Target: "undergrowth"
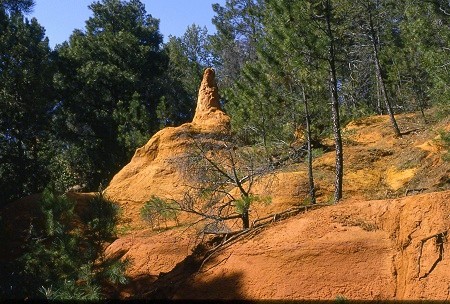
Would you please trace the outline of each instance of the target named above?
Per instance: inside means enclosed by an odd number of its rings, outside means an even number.
[[[28,232],[19,257],[3,266],[3,271],[0,281],[0,298],[11,299],[40,299],[63,300],[98,300],[105,297],[103,286],[123,284],[127,281],[124,273],[126,262],[106,260],[103,255],[103,245],[105,241],[112,241],[115,237],[115,228],[118,218],[118,207],[113,203],[107,200],[99,194],[89,201],[85,209],[78,214],[75,211],[75,202],[64,195],[58,195],[46,188],[40,201],[41,220],[39,224],[31,225]]]
[[[143,220],[147,222],[151,225],[152,229],[159,229],[162,223],[164,223],[167,229],[167,221],[175,221],[176,225],[178,225],[178,218],[179,212],[177,204],[167,201],[153,195],[152,198],[144,204],[144,205],[141,209],[141,216]]]
[[[444,161],[450,162],[450,132],[442,131],[441,130],[440,135],[441,142],[443,146],[447,151],[442,157]]]

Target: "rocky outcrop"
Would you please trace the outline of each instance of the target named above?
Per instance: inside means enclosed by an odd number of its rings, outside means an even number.
[[[203,79],[200,86],[197,104],[195,114],[192,123],[198,129],[211,132],[215,132],[219,131],[226,132],[230,131],[230,118],[222,111],[220,103],[220,98],[217,85],[215,78],[215,70],[209,68],[204,71]]]
[[[105,191],[106,196],[120,204],[125,225],[119,237],[105,249],[105,256],[131,261],[126,271],[131,283],[125,288],[120,287],[120,296],[124,298],[151,298],[155,296],[171,299],[237,299],[334,300],[340,297],[361,300],[450,300],[450,260],[449,255],[450,211],[450,165],[445,159],[448,148],[437,136],[442,130],[450,131],[450,117],[425,126],[420,123],[417,114],[397,115],[401,125],[410,129],[402,138],[393,138],[388,116],[369,117],[349,124],[343,130],[345,149],[344,198],[341,203],[298,215],[282,221],[276,216],[268,217],[270,223],[262,229],[253,230],[243,238],[229,242],[202,264],[194,259],[204,244],[196,246],[201,240],[194,226],[189,228],[185,221],[178,227],[153,231],[141,220],[140,211],[144,203],[153,196],[178,199],[184,195],[189,183],[183,172],[182,164],[188,152],[194,148],[193,141],[220,141],[221,136],[230,134],[230,119],[221,109],[213,70],[207,68],[200,88],[197,107],[193,122],[159,131],[142,147],[137,149],[131,161],[113,179]],[[253,194],[270,197],[272,204],[252,204],[250,214],[252,221],[305,202],[308,192],[306,164],[296,163],[256,180],[252,188]],[[0,210],[0,224],[8,237],[0,249],[0,261],[8,261],[21,248],[31,226],[36,224],[39,196],[31,196]],[[334,151],[324,153],[315,157],[314,170],[318,201],[322,203],[332,198],[334,177]],[[77,211],[86,206],[93,194],[73,193],[67,195],[77,201]]]
[[[185,156],[187,152],[193,149],[192,137],[201,140],[207,137],[209,141],[213,137],[218,138],[230,132],[230,118],[221,110],[219,99],[218,89],[215,79],[215,71],[209,68],[204,71],[204,76],[200,87],[197,106],[193,122],[184,124],[178,127],[168,127],[158,132],[142,147],[137,149],[131,161],[119,172],[115,175],[105,191],[105,195],[110,199],[119,203],[122,207],[124,221],[134,227],[145,227],[146,223],[141,222],[139,214],[143,204],[153,196],[177,199],[181,198],[186,189],[186,183],[179,160]]]

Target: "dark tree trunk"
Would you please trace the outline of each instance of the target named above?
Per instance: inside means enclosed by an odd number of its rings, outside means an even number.
[[[380,85],[379,82],[378,77],[376,77],[377,96],[377,111],[379,115],[383,115],[383,111],[381,101]]]
[[[381,96],[384,101],[388,115],[389,115],[391,123],[394,129],[396,137],[401,137],[401,133],[400,131],[393,113],[392,107],[387,94],[385,84],[383,79],[381,65],[379,59],[379,55],[377,43],[377,38],[376,33],[373,22],[372,13],[369,6],[368,11],[369,19],[370,33],[373,51],[376,75],[379,85]]]
[[[335,179],[335,184],[334,203],[338,203],[342,197],[343,177],[343,154],[342,139],[340,129],[339,101],[338,90],[338,83],[336,74],[336,58],[334,37],[331,26],[331,17],[332,9],[330,0],[326,0],[326,10],[325,14],[326,18],[328,36],[330,41],[329,46],[329,56],[328,60],[330,67],[330,83],[332,115],[332,124],[335,141],[335,150],[336,154],[335,159],[336,164]]]
[[[242,220],[243,229],[248,229],[250,227],[249,218],[249,211],[247,210],[245,210],[242,214],[241,218]]]
[[[307,143],[308,165],[309,190],[310,194],[311,204],[316,204],[315,186],[314,181],[313,173],[312,160],[313,162],[312,156],[311,135],[311,124],[309,111],[308,106],[308,102],[304,89],[302,87],[304,105],[305,107],[306,125]]]

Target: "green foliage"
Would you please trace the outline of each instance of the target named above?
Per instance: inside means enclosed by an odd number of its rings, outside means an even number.
[[[322,148],[316,148],[312,149],[312,157],[313,159],[321,157],[324,153],[324,149]]]
[[[436,115],[435,113],[435,119],[440,120],[450,116],[450,98],[449,101],[440,103],[438,103]]]
[[[167,201],[155,196],[151,196],[153,197],[147,202],[144,205],[141,209],[141,217],[151,225],[153,229],[160,227],[160,223],[164,222],[167,228],[167,221],[175,221],[177,225],[178,223],[179,206],[175,202]]]
[[[85,225],[85,234],[91,237],[100,241],[109,240],[115,237],[115,227],[118,221],[119,215],[120,210],[118,205],[110,201],[103,197],[100,192],[94,198],[89,201],[89,204],[85,211],[81,213],[80,217],[82,221]]]
[[[5,280],[1,282],[0,289],[7,298],[43,298],[58,300],[95,300],[103,298],[102,287],[104,283],[115,284],[121,284],[125,283],[124,271],[126,266],[123,262],[104,260],[102,244],[106,241],[111,241],[115,235],[114,228],[117,222],[117,207],[99,195],[90,200],[79,218],[75,211],[75,203],[66,196],[57,195],[47,188],[42,195],[40,206],[42,214],[42,225],[31,226],[23,250],[23,254],[15,261],[8,265]],[[8,293],[6,287],[10,287]]]
[[[338,304],[342,304],[350,302],[349,301],[345,296],[341,295],[337,295],[334,302]]]
[[[74,209],[75,205],[73,201],[69,199],[65,196],[60,196],[55,193],[48,188],[44,190],[40,203],[41,210],[44,216],[45,230],[45,235],[50,236],[60,235],[64,235],[68,233],[70,229],[69,223],[70,219],[74,217]]]
[[[11,14],[20,13],[27,13],[31,12],[34,6],[35,5],[34,0],[1,0],[0,3],[0,8]]]
[[[167,60],[161,49],[162,39],[158,29],[159,25],[158,20],[147,14],[142,3],[138,0],[128,2],[116,0],[103,0],[90,5],[93,15],[86,23],[85,31],[75,30],[67,42],[57,47],[57,55],[58,71],[55,76],[55,85],[61,101],[54,111],[54,130],[57,141],[62,144],[58,146],[58,154],[69,158],[66,163],[75,163],[70,157],[82,158],[87,165],[83,173],[76,172],[78,184],[85,184],[87,189],[93,190],[101,183],[105,184],[129,159],[136,148],[147,140],[150,134],[156,131],[159,126],[156,115],[158,102],[163,94],[160,89],[163,85],[161,81]],[[75,156],[67,150],[77,150]]]
[[[251,205],[255,203],[256,202],[261,203],[267,206],[268,205],[272,203],[271,197],[266,196],[264,197],[259,196],[251,194],[247,196],[241,196],[239,200],[238,198],[235,202],[236,213],[241,214],[241,215],[249,211]]]
[[[104,265],[102,270],[99,275],[100,278],[105,281],[115,285],[122,285],[128,283],[128,279],[125,275],[126,268],[127,268],[131,261],[127,259],[123,261],[107,261]]]
[[[412,106],[423,108],[430,104],[448,103],[450,91],[449,83],[450,77],[448,71],[448,44],[450,40],[450,30],[448,16],[445,12],[450,9],[450,4],[439,1],[422,3],[413,0],[409,0],[398,6],[401,10],[402,19],[399,25],[401,31],[400,44],[392,46],[395,60],[394,70],[391,75],[396,76],[395,80],[399,83],[398,87],[399,99],[406,99]]]
[[[253,200],[253,197],[249,196],[241,196],[241,198],[235,201],[235,206],[238,214],[242,214],[241,215],[247,212],[249,212],[248,211]]]
[[[353,2],[344,0],[328,1],[265,1],[263,14],[245,10],[245,5],[238,5],[239,1],[227,1],[226,7],[215,6],[217,24],[222,41],[231,40],[244,28],[239,21],[246,20],[259,20],[263,30],[256,46],[258,57],[240,64],[231,83],[225,86],[226,110],[231,114],[233,131],[246,144],[262,143],[269,145],[277,141],[289,143],[292,132],[303,122],[301,101],[304,95],[312,106],[311,115],[314,139],[328,128],[327,115],[322,114],[328,110],[329,68],[326,61],[331,39],[335,41],[333,50],[335,56],[341,120],[343,124],[357,117],[385,112],[380,89],[385,85],[387,90],[387,99],[396,112],[403,111],[422,110],[433,103],[440,103],[443,109],[448,108],[449,81],[448,76],[448,47],[450,32],[445,14],[450,8],[447,3],[440,1],[423,4],[413,0],[401,2],[388,0],[384,1]],[[328,5],[331,9],[331,32],[326,33],[325,12]],[[224,63],[227,59],[224,53],[218,53],[220,58]],[[377,70],[377,62],[380,68],[380,76]],[[235,16],[241,17],[234,21]],[[246,42],[252,41],[249,37]]]
[[[442,142],[444,149],[448,150],[447,151],[442,157],[445,161],[450,162],[450,132],[442,131],[440,133],[440,141]]]
[[[211,49],[213,55],[215,67],[219,76],[219,84],[222,89],[230,89],[239,80],[242,70],[246,63],[257,59],[256,50],[259,38],[261,38],[263,33],[262,18],[262,12],[264,12],[264,1],[260,0],[226,0],[224,7],[216,3],[212,7],[216,15],[212,20],[218,32],[210,37]]]
[[[141,99],[139,94],[135,92],[132,96],[131,102],[127,103],[119,100],[117,104],[117,108],[113,111],[112,116],[118,123],[118,137],[117,139],[121,146],[125,147],[126,151],[132,151],[137,147],[143,145],[148,139],[148,135],[141,131],[146,129],[149,118],[145,106],[141,103]]]
[[[44,298],[48,300],[60,300],[65,301],[70,300],[85,301],[89,301],[98,300],[102,299],[100,287],[92,284],[92,282],[87,282],[84,284],[79,284],[72,280],[65,280],[58,288],[54,289],[52,286],[48,288],[41,286],[40,291]]]
[[[231,114],[233,130],[240,139],[249,144],[259,143],[270,149],[277,147],[282,150],[295,141],[294,133],[305,124],[304,104],[305,100],[309,103],[309,113],[312,123],[313,137],[321,135],[330,117],[322,114],[329,111],[327,103],[329,97],[327,80],[328,76],[328,69],[323,59],[327,51],[316,46],[318,36],[314,35],[314,22],[307,21],[310,15],[306,10],[305,1],[289,2],[267,1],[265,5],[265,13],[261,16],[266,35],[259,40],[257,51],[258,55],[256,60],[246,64],[242,70],[240,78],[233,87],[224,93],[227,100],[226,109]],[[325,39],[322,34],[321,40]]]
[[[65,147],[65,143],[54,139],[49,142],[48,154],[49,160],[47,167],[49,171],[49,178],[52,189],[59,193],[64,193],[74,186],[79,185],[83,189],[87,186],[86,183],[91,175],[90,171],[94,169],[94,164],[88,159],[84,157],[85,154],[82,147],[73,146],[69,149]]]
[[[0,186],[2,190],[0,194],[0,205],[18,198],[35,192],[42,191],[46,183],[45,178],[48,172],[45,167],[47,160],[45,143],[49,136],[48,132],[50,117],[49,113],[54,105],[53,101],[52,82],[53,65],[47,39],[44,36],[45,30],[35,19],[29,20],[24,17],[21,12],[31,7],[32,1],[0,1]]]

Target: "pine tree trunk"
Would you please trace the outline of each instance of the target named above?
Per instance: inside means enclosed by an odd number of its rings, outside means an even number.
[[[311,204],[316,204],[315,186],[314,182],[313,171],[312,161],[313,163],[312,155],[311,134],[311,124],[309,111],[308,106],[308,101],[305,94],[304,88],[302,88],[303,92],[303,99],[305,108],[306,124],[307,143],[308,165],[309,190],[310,194]]]
[[[377,45],[377,41],[376,34],[373,23],[372,14],[369,7],[368,9],[370,30],[371,32],[371,39],[374,57],[374,62],[375,66],[376,76],[378,80],[381,96],[383,98],[390,120],[395,132],[396,137],[401,137],[401,133],[398,126],[395,118],[393,112],[386,90],[385,84],[382,76],[381,67],[379,59],[379,54]]]
[[[336,79],[332,72],[330,88],[331,86],[331,94],[332,116],[332,123],[333,131],[335,139],[335,161],[336,165],[335,178],[335,184],[334,203],[338,203],[342,197],[343,177],[343,154],[342,139],[340,129],[340,123],[339,108],[338,97],[337,92]]]
[[[243,229],[248,229],[250,227],[249,220],[249,211],[247,210],[245,210],[242,214],[241,218],[242,220]]]
[[[330,0],[326,1],[326,17],[328,37],[330,41],[329,46],[329,57],[328,61],[330,66],[330,89],[332,113],[332,124],[335,141],[335,154],[336,152],[335,160],[336,164],[335,173],[335,184],[334,203],[337,204],[342,197],[343,177],[343,154],[342,139],[340,129],[339,101],[336,71],[336,63],[335,44],[334,37],[331,26],[331,17],[332,9]]]
[[[377,76],[375,80],[376,80],[377,94],[377,111],[379,115],[383,115],[383,111],[381,103],[381,99],[380,86],[379,81]]]

